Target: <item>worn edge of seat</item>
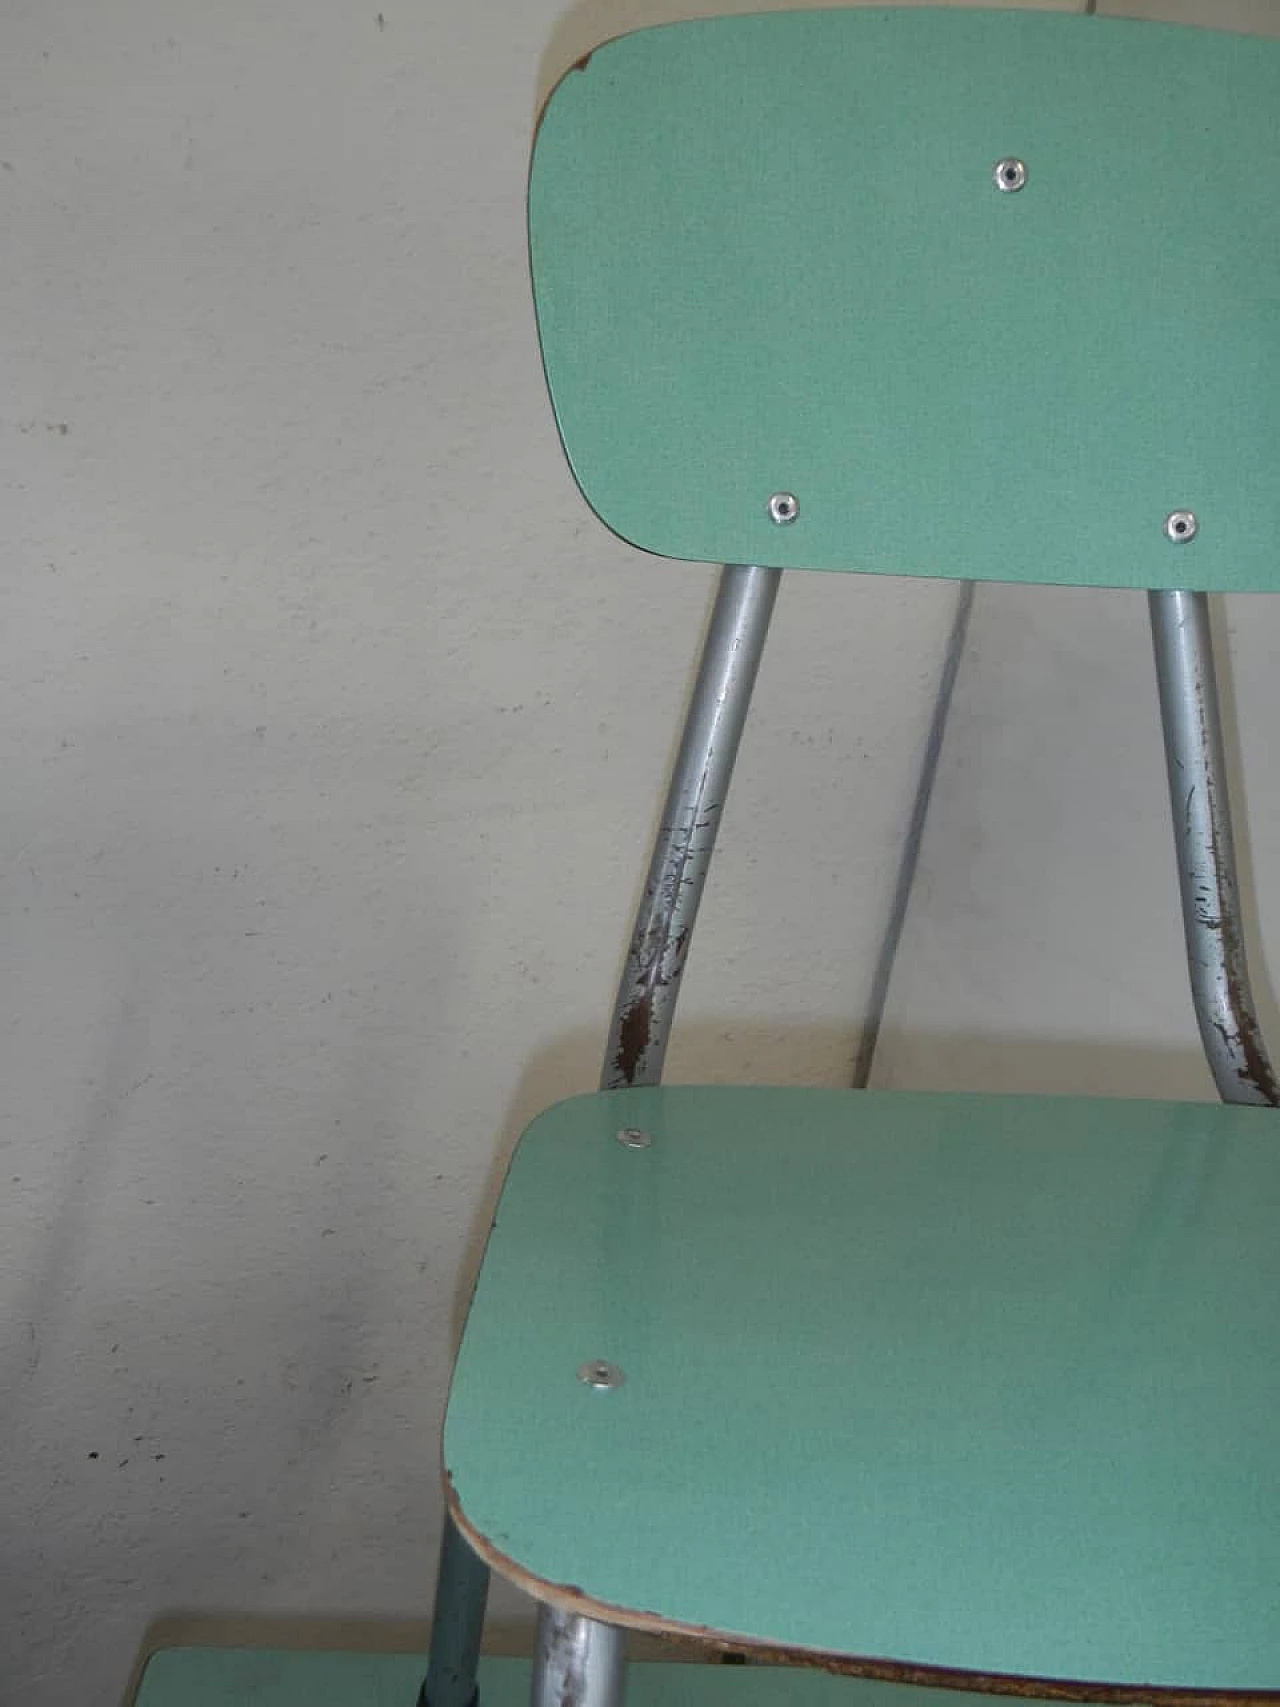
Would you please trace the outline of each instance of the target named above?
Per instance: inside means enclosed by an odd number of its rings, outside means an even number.
[[[595,1599],[578,1585],[558,1583],[539,1577],[503,1551],[470,1523],[447,1465],[441,1468],[448,1510],[469,1545],[484,1563],[530,1597],[571,1614],[648,1634],[691,1639],[727,1651],[744,1652],[767,1664],[822,1670],[832,1674],[910,1686],[1056,1702],[1109,1703],[1124,1707],[1143,1707],[1152,1702],[1183,1707],[1243,1707],[1280,1702],[1280,1688],[1262,1691],[1205,1689],[1160,1685],[1122,1684],[971,1671],[773,1643],[744,1634],[715,1629]]]
[[[445,1458],[442,1433],[440,1472],[447,1514],[480,1560],[527,1596],[565,1612],[651,1636],[689,1640],[727,1652],[745,1653],[761,1664],[823,1671],[833,1675],[921,1688],[1049,1702],[1113,1704],[1117,1707],[1147,1707],[1151,1703],[1180,1707],[1271,1707],[1280,1704],[1280,1688],[1261,1690],[1195,1688],[1169,1685],[1072,1680],[1018,1673],[983,1672],[772,1642],[747,1634],[701,1625],[595,1598],[578,1584],[557,1582],[536,1574],[502,1549],[471,1522]],[[468,1296],[465,1316],[469,1316],[483,1269],[483,1255]],[[564,1101],[590,1100],[617,1092],[583,1092]],[[1034,1094],[1016,1093],[1008,1099],[1043,1100]],[[1100,1097],[1078,1099],[1103,1102],[1133,1099]],[[1140,1099],[1182,1103],[1187,1099]],[[1203,1106],[1212,1109],[1225,1105],[1210,1102]]]
[[[883,10],[903,10],[903,0],[810,0],[809,4],[780,8],[766,4],[745,3],[738,12],[706,14],[696,10],[682,16],[666,17],[613,30],[597,39],[590,47],[567,60],[548,79],[536,108],[529,150],[530,177],[533,154],[547,111],[565,83],[576,73],[587,71],[595,55],[623,40],[649,32],[707,22],[710,18],[755,16],[781,9],[800,11],[836,11],[877,7]],[[1266,40],[1266,32],[1240,26],[1226,26],[1197,19],[1160,19],[1156,21],[1181,29],[1222,36],[1256,36]],[[1026,9],[1002,0],[959,0],[958,9],[955,0],[922,0],[925,7],[938,10],[998,11]],[[1030,8],[1075,16],[1068,4]]]

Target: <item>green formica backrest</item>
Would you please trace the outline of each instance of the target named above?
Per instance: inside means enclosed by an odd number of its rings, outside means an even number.
[[[1280,579],[1280,41],[1089,15],[911,7],[756,14],[657,26],[606,43],[563,78],[546,106],[536,139],[530,195],[532,273],[546,370],[564,446],[587,502],[622,537],[664,557],[975,579],[1231,590],[1273,588]]]

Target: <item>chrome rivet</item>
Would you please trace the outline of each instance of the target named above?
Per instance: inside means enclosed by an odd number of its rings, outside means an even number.
[[[653,1141],[651,1135],[645,1130],[634,1127],[625,1127],[616,1133],[617,1142],[625,1147],[635,1150],[647,1149],[651,1146]]]
[[[998,161],[993,169],[993,181],[999,190],[1006,193],[1018,192],[1026,185],[1028,174],[1025,162],[1016,157],[1010,156]]]
[[[614,1364],[605,1360],[593,1360],[583,1364],[577,1371],[579,1381],[597,1390],[609,1390],[621,1387],[625,1381],[625,1375],[622,1369]]]
[[[1171,513],[1166,519],[1164,526],[1167,537],[1174,543],[1187,543],[1197,536],[1199,525],[1198,520],[1194,512],[1187,510],[1179,510]]]
[[[788,492],[777,492],[771,496],[768,505],[768,512],[771,519],[776,525],[787,525],[793,523],[798,517],[799,503],[795,494]]]

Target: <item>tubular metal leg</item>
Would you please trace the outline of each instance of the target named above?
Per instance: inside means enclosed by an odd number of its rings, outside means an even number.
[[[656,1082],[660,1076],[685,957],[782,572],[758,567],[730,565],[723,570],[646,885],[618,995],[602,1081],[603,1088]],[[489,1576],[448,1517],[442,1543],[429,1669],[418,1707],[476,1707],[476,1676]],[[532,1698],[539,1707],[621,1707],[623,1679],[622,1637],[613,1627],[541,1609]]]
[[[530,1707],[622,1707],[625,1681],[624,1633],[616,1627],[560,1611],[545,1604],[539,1607]]]
[[[488,1567],[480,1561],[460,1533],[451,1515],[446,1514],[439,1566],[427,1677],[420,1694],[418,1707],[476,1707],[478,1699],[477,1671],[490,1575]]]
[[[1156,591],[1148,594],[1179,870],[1184,931],[1195,1012],[1207,1059],[1224,1102],[1280,1106],[1280,1089],[1263,1041],[1252,995],[1243,936],[1207,595],[1195,591]]]
[[[659,1082],[688,948],[782,572],[754,566],[729,565],[723,571],[617,997],[601,1081],[603,1090]]]

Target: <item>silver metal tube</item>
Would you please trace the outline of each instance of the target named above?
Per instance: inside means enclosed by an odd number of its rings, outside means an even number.
[[[428,1674],[419,1697],[418,1707],[474,1707],[478,1700],[477,1672],[486,1607],[490,1572],[463,1538],[451,1515],[446,1514],[440,1557],[431,1637]]]
[[[762,567],[729,565],[722,574],[615,1005],[601,1082],[603,1089],[657,1083],[660,1079],[688,948],[782,572]]]
[[[1280,1106],[1280,1089],[1261,1034],[1250,984],[1242,926],[1207,594],[1179,590],[1150,592],[1149,605],[1179,871],[1184,931],[1194,1007],[1205,1052],[1222,1100],[1233,1103]]]
[[[531,1692],[531,1707],[622,1707],[625,1683],[625,1650],[622,1630],[544,1604],[539,1607]]]

